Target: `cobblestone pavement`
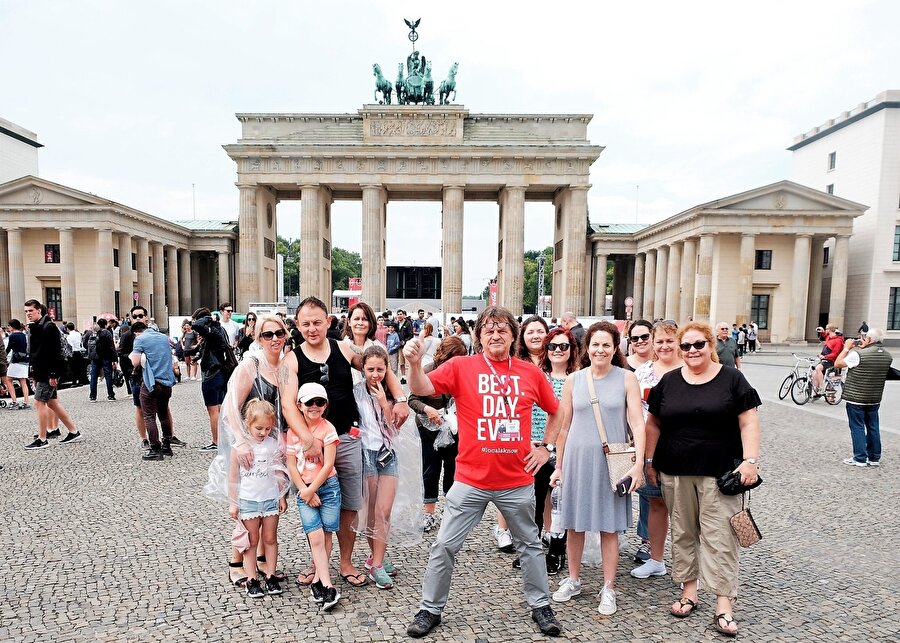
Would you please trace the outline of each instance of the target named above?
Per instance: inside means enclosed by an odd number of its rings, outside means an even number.
[[[197,381],[176,386],[173,401],[178,436],[192,444],[163,463],[141,463],[130,401],[87,403],[86,388],[62,391],[61,397],[87,438],[81,443],[30,452],[22,450],[36,428],[34,411],[0,411],[0,460],[0,545],[8,553],[0,562],[0,641],[293,640],[307,638],[364,641],[399,640],[417,608],[429,541],[391,554],[403,568],[393,591],[338,585],[344,597],[333,613],[320,615],[293,581],[283,595],[252,601],[226,582],[228,518],[224,509],[200,495],[211,456],[195,449],[208,441],[208,427]],[[736,614],[744,641],[896,641],[900,625],[897,572],[900,556],[893,545],[900,505],[894,476],[898,438],[896,431],[884,432],[884,467],[857,468],[841,465],[850,445],[843,409],[771,403],[784,372],[784,356],[760,354],[747,358],[745,371],[765,399],[762,409],[764,485],[753,496],[753,510],[765,538],[741,556],[742,582]],[[597,614],[600,569],[584,569],[585,592],[568,603],[554,606],[564,627],[563,639],[585,641],[713,641],[721,638],[712,627],[714,597],[704,596],[695,616],[680,621],[669,616],[668,606],[679,594],[668,577],[636,580],[627,575],[637,540],[631,531],[619,561],[618,611],[611,619]],[[523,641],[541,639],[524,603],[519,574],[511,568],[512,557],[494,549],[487,520],[476,528],[461,552],[444,621],[429,640],[466,641]],[[308,561],[307,547],[299,534],[296,510],[291,505],[280,528],[281,565],[293,579]],[[890,384],[884,415],[897,418],[899,384]]]

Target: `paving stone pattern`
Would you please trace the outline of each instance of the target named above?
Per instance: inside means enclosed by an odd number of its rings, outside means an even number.
[[[22,449],[37,429],[34,411],[0,411],[0,545],[7,554],[0,560],[0,641],[291,641],[300,639],[370,641],[400,640],[418,606],[421,579],[432,536],[413,547],[390,550],[401,570],[393,590],[355,589],[338,580],[343,599],[333,612],[320,615],[293,579],[310,559],[292,502],[279,530],[280,564],[290,577],[285,594],[253,601],[227,583],[229,521],[226,510],[200,494],[212,456],[195,449],[208,441],[208,424],[197,381],[177,385],[172,399],[177,435],[191,444],[163,463],[141,461],[130,400],[119,390],[120,401],[88,404],[86,388],[62,391],[60,396],[87,438],[81,443],[29,452]],[[900,507],[895,471],[896,433],[883,434],[885,456],[882,468],[853,468],[839,462],[850,454],[848,430],[840,406],[831,417],[803,408],[766,402],[762,408],[764,485],[753,494],[752,507],[765,539],[741,555],[742,582],[736,612],[744,641],[896,641],[900,625],[897,572],[900,556],[893,544]],[[583,595],[553,607],[564,627],[563,639],[582,641],[720,641],[712,626],[714,598],[705,594],[695,616],[680,621],[669,616],[669,605],[679,596],[669,577],[636,580],[627,575],[637,540],[632,530],[619,561],[618,613],[606,618],[596,612],[602,576],[597,566],[583,570]],[[444,621],[427,641],[525,641],[542,639],[524,603],[519,573],[511,568],[512,557],[496,551],[486,518],[472,534],[460,554]],[[781,360],[771,365],[759,354],[746,360],[746,371],[767,399],[773,396],[785,370]],[[362,566],[365,545],[358,543],[356,561]],[[336,551],[331,575],[338,579]],[[900,403],[887,401],[892,413]]]

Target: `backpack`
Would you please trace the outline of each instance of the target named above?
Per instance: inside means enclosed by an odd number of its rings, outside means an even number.
[[[218,325],[216,330],[221,340],[222,346],[220,350],[221,354],[213,353],[213,355],[219,363],[221,373],[227,383],[236,368],[238,363],[236,357],[228,339],[225,329]]]
[[[93,332],[87,342],[87,347],[86,345],[88,359],[92,361],[96,360],[98,358],[97,351],[98,332]]]
[[[67,337],[61,331],[59,332],[61,353],[64,359],[65,360],[69,360],[73,354],[73,350],[71,345],[68,341]]]

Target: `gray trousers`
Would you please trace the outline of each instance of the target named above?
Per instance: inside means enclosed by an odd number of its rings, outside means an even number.
[[[445,506],[440,529],[435,542],[432,547],[423,583],[421,608],[435,614],[440,614],[447,603],[456,556],[469,533],[482,518],[489,502],[493,502],[503,515],[506,520],[520,558],[525,596],[531,609],[548,606],[550,601],[544,552],[534,518],[535,500],[533,484],[505,490],[482,490],[455,480],[445,499]]]

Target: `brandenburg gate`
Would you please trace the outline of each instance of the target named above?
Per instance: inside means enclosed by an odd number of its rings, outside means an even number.
[[[378,310],[384,310],[386,282],[386,206],[389,200],[442,201],[442,307],[445,312],[460,312],[462,305],[463,212],[466,201],[498,201],[499,221],[497,257],[498,303],[521,314],[524,276],[524,210],[526,201],[548,201],[554,203],[553,315],[567,310],[584,313],[586,282],[587,197],[590,167],[604,149],[587,141],[588,114],[471,114],[462,105],[369,104],[354,113],[238,113],[242,128],[241,139],[224,147],[236,164],[240,197],[237,308],[245,310],[249,301],[272,299],[276,294],[275,205],[283,199],[301,200],[300,293],[331,301],[331,204],[338,199],[362,202],[362,299]]]

